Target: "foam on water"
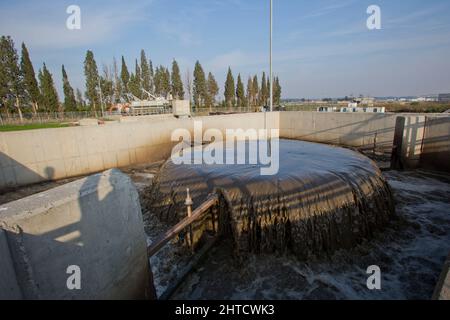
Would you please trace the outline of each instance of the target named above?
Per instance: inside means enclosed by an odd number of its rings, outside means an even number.
[[[374,239],[367,241],[349,250],[339,250],[329,258],[301,261],[288,254],[284,255],[250,254],[243,264],[238,264],[232,258],[232,249],[225,240],[209,254],[202,266],[185,281],[173,298],[178,299],[430,299],[450,248],[450,176],[446,182],[441,179],[443,174],[437,180],[431,172],[403,172],[391,171],[384,173],[388,183],[392,186],[396,204],[396,211],[399,219],[394,221],[383,231],[377,234]],[[365,284],[369,275],[365,272],[370,265],[378,265],[381,270],[381,290],[369,290]]]

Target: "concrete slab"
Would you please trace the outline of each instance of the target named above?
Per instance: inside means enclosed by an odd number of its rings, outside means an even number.
[[[16,274],[14,268],[13,262],[10,254],[9,247],[7,241],[5,232],[0,228],[0,257],[1,255],[0,264],[0,300],[15,300],[22,299],[22,295],[18,284],[16,278]]]
[[[29,197],[0,206],[0,227],[7,240],[17,278],[17,283],[25,299],[126,299],[145,298],[149,288],[149,272],[145,236],[138,194],[129,177],[114,168],[101,174],[93,175]],[[72,274],[67,271],[70,266],[79,266],[81,273],[81,290],[70,290],[66,283]],[[0,280],[0,292],[9,292],[7,298],[18,298],[17,291],[11,289],[11,283]],[[0,253],[6,251],[0,237]],[[4,259],[2,254],[1,265],[6,263]]]

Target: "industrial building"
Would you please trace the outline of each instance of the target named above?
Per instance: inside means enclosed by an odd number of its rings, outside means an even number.
[[[446,93],[448,94],[439,94],[438,97],[438,102],[450,102],[450,93]]]

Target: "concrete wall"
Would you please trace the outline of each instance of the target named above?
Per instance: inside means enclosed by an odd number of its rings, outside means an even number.
[[[0,133],[0,188],[13,187],[48,180],[77,176],[97,172],[116,167],[122,167],[137,163],[162,160],[170,154],[171,147],[170,136],[172,129],[190,125],[182,120],[166,120],[162,122],[149,122],[117,123],[101,126],[64,128]]]
[[[0,206],[0,297],[15,299],[19,298],[32,299],[126,299],[145,298],[149,293],[149,282],[150,278],[146,247],[146,240],[137,192],[129,177],[114,169],[102,174],[98,174],[13,202]],[[69,290],[66,284],[69,276],[66,272],[70,265],[78,265],[81,270],[81,290]]]
[[[83,175],[98,172],[112,168],[126,167],[132,164],[147,163],[166,159],[176,143],[171,141],[171,133],[178,128],[186,128],[192,132],[194,120],[203,121],[204,129],[217,128],[225,132],[225,128],[264,128],[265,122],[265,114],[253,114],[225,115],[209,117],[200,117],[193,119],[180,119],[164,117],[162,121],[155,121],[153,117],[148,117],[148,120],[133,121],[122,123],[115,123],[99,126],[76,127],[34,130],[0,133],[0,191],[10,188],[39,182]],[[278,113],[267,115],[267,124],[278,129]]]
[[[426,122],[422,149],[420,161],[422,167],[434,170],[438,170],[450,172],[450,117],[427,117]]]
[[[112,168],[162,160],[167,158],[176,142],[171,142],[171,133],[178,128],[185,128],[192,131],[195,120],[203,122],[203,129],[216,128],[225,133],[225,129],[243,129],[280,128],[280,137],[362,148],[373,149],[390,154],[392,147],[397,116],[405,117],[405,127],[403,133],[402,158],[408,167],[418,167],[422,161],[429,167],[440,169],[443,162],[449,163],[448,146],[449,117],[427,117],[431,119],[425,131],[425,116],[420,114],[380,114],[358,113],[279,112],[224,115],[178,119],[166,115],[135,118],[131,118],[122,123],[109,123],[101,126],[47,129],[0,133],[0,191],[6,189],[38,182],[82,175],[98,172]],[[421,157],[422,148],[428,156]]]
[[[301,112],[281,112],[280,117],[280,135],[284,137],[309,141],[373,150],[374,146],[377,151],[388,153],[392,152],[397,117],[404,117],[404,124],[401,131],[402,141],[400,154],[404,168],[424,167],[442,171],[450,171],[450,117],[446,115],[406,114],[334,113]]]
[[[395,169],[414,168],[418,168],[420,165],[420,160],[422,152],[422,147],[424,139],[426,117],[421,115],[411,116],[405,116],[399,115],[396,119],[393,142],[393,147],[391,161],[391,168]]]
[[[282,112],[280,116],[280,134],[284,137],[293,138],[308,141],[371,149],[376,145],[377,150],[389,152],[391,151],[394,134],[396,121],[398,114],[353,113],[330,113],[308,112]],[[407,119],[410,141],[414,135],[412,131],[421,121],[424,122],[424,117],[417,115],[404,115]]]

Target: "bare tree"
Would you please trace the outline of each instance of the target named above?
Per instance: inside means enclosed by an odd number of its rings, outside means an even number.
[[[114,80],[114,95],[113,102],[115,103],[119,103],[121,102],[122,90],[121,81],[119,77],[119,73],[116,58],[115,60],[115,56],[113,59],[113,72],[112,72]]]
[[[190,103],[192,100],[192,78],[191,73],[188,67],[185,74],[185,84],[186,91],[188,95]]]
[[[103,76],[101,78],[101,89],[103,97],[104,103],[106,103],[106,105],[111,106],[113,102],[114,90],[113,71],[113,67],[109,67],[107,64],[103,64],[102,67],[103,72]]]

